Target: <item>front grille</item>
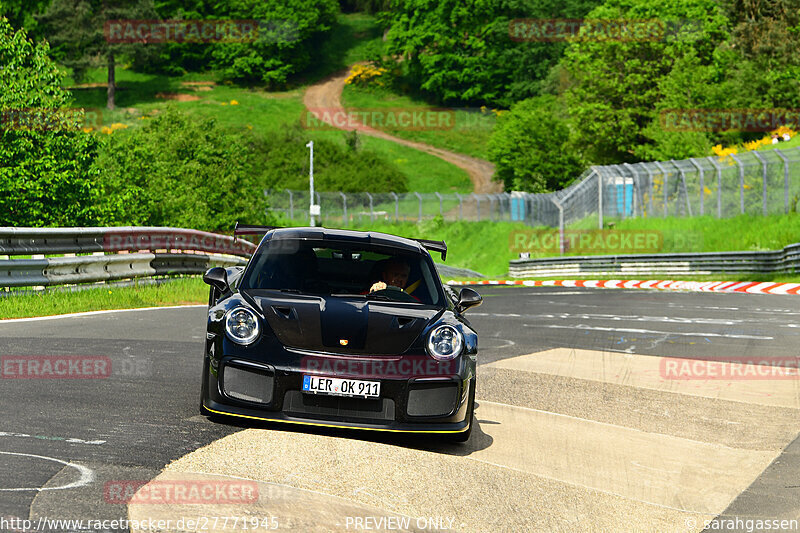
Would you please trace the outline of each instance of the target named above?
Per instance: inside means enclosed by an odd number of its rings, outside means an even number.
[[[272,373],[266,369],[248,368],[239,367],[228,364],[223,368],[222,386],[224,393],[231,398],[252,402],[267,404],[272,401],[274,382],[274,377]]]
[[[283,411],[287,414],[302,417],[318,417],[346,419],[351,418],[367,419],[379,421],[395,421],[395,402],[389,398],[375,399],[350,398],[321,395],[306,394],[296,390],[286,391],[284,398]]]
[[[433,383],[421,383],[413,384],[408,396],[407,414],[410,416],[446,416],[453,412],[456,405],[458,390],[458,384],[453,382],[437,382]]]

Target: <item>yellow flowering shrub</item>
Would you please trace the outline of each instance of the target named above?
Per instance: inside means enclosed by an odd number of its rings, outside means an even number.
[[[384,85],[380,78],[388,71],[383,68],[377,68],[371,65],[355,65],[352,68],[348,76],[345,81],[345,84],[350,85],[366,86],[374,83],[379,86],[383,86]]]

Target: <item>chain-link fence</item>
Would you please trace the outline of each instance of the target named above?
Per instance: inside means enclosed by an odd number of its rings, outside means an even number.
[[[315,194],[321,213],[318,222],[330,226],[342,227],[376,221],[420,221],[441,215],[447,221],[465,220],[520,221],[532,226],[602,228],[605,220],[625,218],[710,215],[722,218],[743,214],[758,215],[785,213],[796,210],[800,195],[800,148],[784,150],[753,151],[727,156],[591,167],[569,187],[552,193],[537,194],[518,192],[491,194],[423,193],[361,193],[319,192]],[[270,210],[297,222],[309,221],[309,191],[265,191]]]

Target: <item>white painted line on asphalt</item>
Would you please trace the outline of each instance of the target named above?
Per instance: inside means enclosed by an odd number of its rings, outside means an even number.
[[[743,339],[764,340],[774,340],[774,337],[768,336],[742,335],[736,334],[725,334],[702,332],[688,332],[660,331],[643,329],[625,328],[594,327],[582,324],[566,326],[556,325],[524,324],[525,327],[547,328],[558,329],[579,329],[601,331],[637,333],[699,337],[717,337]]]
[[[9,437],[28,438],[47,441],[52,441],[65,442],[73,444],[101,445],[106,443],[108,441],[102,440],[86,440],[77,438],[53,437],[38,435],[34,435],[23,433],[0,431],[0,437]]]
[[[58,315],[38,317],[11,319],[4,319],[0,320],[0,325],[11,323],[50,320],[98,315],[104,314],[141,311],[162,310],[186,308],[207,307],[207,304],[192,304],[190,305],[164,306],[127,309],[107,310],[94,311],[74,313]]]
[[[8,452],[0,451],[0,454],[33,458],[56,462],[75,469],[80,473],[80,478],[75,482],[65,485],[54,487],[22,488],[0,488],[0,491],[12,492],[25,491],[31,491],[62,490],[81,487],[89,484],[94,481],[94,471],[84,466],[54,458],[46,456],[22,453]]]

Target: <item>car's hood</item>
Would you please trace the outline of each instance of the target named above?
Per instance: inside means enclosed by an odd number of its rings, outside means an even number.
[[[248,294],[263,313],[270,327],[281,343],[288,348],[351,354],[384,355],[397,355],[405,352],[425,329],[427,324],[443,313],[442,309],[418,304],[369,300],[359,296],[351,297],[316,296],[274,293],[274,291],[248,290]]]

